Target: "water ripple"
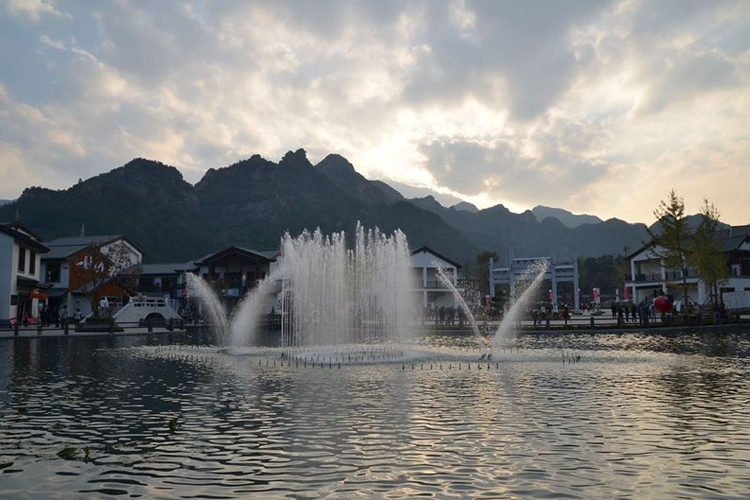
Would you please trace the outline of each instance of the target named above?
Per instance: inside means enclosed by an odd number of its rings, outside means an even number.
[[[118,496],[153,498],[418,498],[746,498],[750,488],[750,388],[748,370],[749,335],[677,338],[640,335],[520,338],[518,349],[496,353],[493,363],[478,364],[470,339],[434,336],[420,340],[420,354],[410,361],[335,368],[257,363],[272,356],[273,349],[241,356],[221,354],[211,347],[144,345],[152,340],[132,338],[103,340],[28,340],[0,344],[0,498],[56,498]],[[76,449],[68,461],[59,455],[66,448]]]

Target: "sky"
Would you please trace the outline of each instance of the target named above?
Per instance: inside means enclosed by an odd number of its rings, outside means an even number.
[[[142,156],[178,167],[189,182],[197,182],[208,168],[225,166],[257,153],[275,162],[287,151],[305,148],[313,164],[333,151],[347,157],[363,175],[470,201],[482,208],[501,203],[516,212],[539,204],[632,221],[652,222],[654,208],[674,187],[692,214],[707,197],[718,206],[725,223],[750,223],[750,1],[598,1],[289,1],[249,2],[221,1],[172,2],[0,0],[0,198],[14,198],[32,184],[61,189]]]

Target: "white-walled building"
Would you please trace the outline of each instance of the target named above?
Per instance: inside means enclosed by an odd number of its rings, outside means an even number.
[[[501,285],[508,286],[510,296],[514,298],[517,282],[527,282],[535,278],[542,270],[537,268],[539,262],[547,262],[546,269],[544,273],[544,280],[549,283],[550,299],[551,304],[572,303],[575,311],[580,310],[580,298],[578,260],[574,259],[568,263],[556,263],[554,258],[548,257],[523,257],[512,259],[508,267],[496,267],[494,259],[489,259],[489,288],[491,297],[496,297],[496,288]],[[558,286],[561,282],[569,284],[570,289],[568,293],[563,295],[562,300],[558,291]]]
[[[117,252],[132,265],[139,265],[142,261],[143,253],[135,244],[122,235],[106,235],[104,236],[84,236],[60,238],[44,243],[51,250],[42,258],[42,279],[50,288],[48,294],[48,306],[54,311],[58,311],[65,307],[69,318],[73,316],[77,308],[81,310],[82,315],[86,316],[91,313],[91,306],[84,292],[87,283],[82,283],[73,270],[83,260],[93,246],[106,256]],[[119,295],[126,292],[112,288],[104,291],[104,295],[117,302]]]
[[[21,319],[25,316],[38,318],[39,312],[39,302],[44,296],[44,286],[40,283],[41,263],[41,255],[49,250],[32,231],[19,223],[0,224],[0,325],[7,326],[11,324],[11,320]]]
[[[279,265],[279,250],[261,251],[234,246],[225,249],[185,263],[148,264],[142,265],[142,272],[139,282],[139,291],[153,297],[169,297],[174,307],[180,309],[185,306],[187,295],[185,274],[190,273],[200,276],[213,285],[218,285],[221,290],[221,299],[228,311],[251,289]],[[411,262],[417,286],[416,290],[420,306],[442,307],[441,306],[453,307],[457,306],[453,294],[438,278],[437,269],[442,268],[451,279],[452,283],[460,291],[464,290],[458,286],[458,273],[462,266],[428,247],[423,247],[411,251]],[[279,288],[270,288],[269,298],[263,309],[264,313],[279,309],[279,303],[276,296]]]
[[[648,243],[629,256],[631,274],[630,280],[624,284],[629,290],[629,298],[637,303],[659,295],[672,294],[678,301],[682,294],[682,271],[668,268],[659,256],[664,253],[661,249]],[[750,226],[736,226],[720,231],[717,236],[726,255],[729,277],[720,287],[720,294],[750,294]],[[710,304],[710,291],[699,277],[694,269],[687,269],[688,298],[699,305]],[[727,298],[727,303],[731,308],[733,303]]]
[[[454,261],[425,246],[411,251],[411,265],[414,270],[420,304],[424,307],[455,307],[457,304],[452,291],[439,280],[437,273],[439,267],[450,277],[453,284],[458,290],[462,291],[458,286],[458,271],[463,267]]]

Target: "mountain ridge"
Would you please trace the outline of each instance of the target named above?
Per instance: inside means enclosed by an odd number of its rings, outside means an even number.
[[[471,262],[481,250],[497,251],[499,255],[555,255],[561,259],[621,252],[623,246],[637,247],[646,237],[645,225],[629,223],[615,219],[569,228],[557,219],[548,217],[539,222],[531,210],[516,215],[501,204],[480,210],[475,207],[445,207],[432,196],[408,200],[385,182],[365,179],[343,155],[331,154],[313,166],[303,149],[287,152],[277,164],[256,154],[226,167],[210,168],[196,184],[187,183],[177,168],[152,160],[136,158],[122,166],[82,181],[66,189],[56,191],[39,187],[27,188],[17,200],[0,208],[0,220],[12,219],[18,210],[23,221],[47,239],[79,233],[82,222],[90,234],[124,233],[143,247],[148,261],[189,259],[234,244],[262,249],[278,247],[280,237],[287,231],[293,234],[318,227],[324,232],[353,230],[357,222],[389,232],[401,228],[407,235],[412,246],[427,245],[460,262]]]

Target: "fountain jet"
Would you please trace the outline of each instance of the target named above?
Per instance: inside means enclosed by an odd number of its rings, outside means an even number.
[[[549,263],[547,259],[540,259],[528,266],[518,281],[530,283],[510,305],[507,309],[493,339],[492,344],[493,349],[501,347],[509,341],[513,332],[513,326],[520,316],[525,306],[536,291],[543,280],[548,269]]]
[[[466,303],[464,299],[455,287],[452,282],[443,269],[438,266],[434,261],[433,264],[437,269],[437,277],[453,294],[459,305],[466,315],[475,337],[481,350],[485,349],[489,347],[489,342],[482,336],[480,332],[474,316],[471,310]],[[487,354],[482,354],[482,360],[486,355]]]
[[[239,304],[228,318],[216,294],[204,280],[188,273],[188,292],[200,300],[221,345],[243,346],[255,343],[257,323],[263,305],[277,286],[281,305],[281,346],[286,347],[315,347],[360,343],[402,343],[410,340],[415,311],[415,283],[406,236],[399,229],[389,236],[376,229],[368,231],[358,224],[354,235],[353,248],[347,248],[347,236],[343,231],[324,236],[319,229],[313,232],[305,231],[295,238],[287,234],[281,239],[281,252],[276,266]]]

